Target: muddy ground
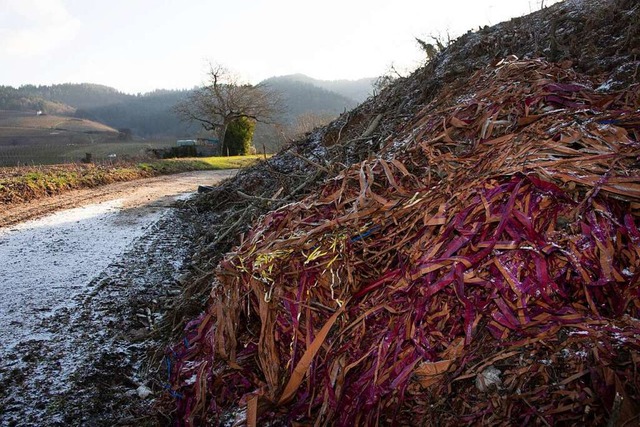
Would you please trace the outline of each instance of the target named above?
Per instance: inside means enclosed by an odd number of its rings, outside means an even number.
[[[14,225],[0,228],[0,375],[0,426],[83,425],[163,425],[163,415],[154,410],[154,401],[163,388],[160,359],[150,363],[151,352],[158,344],[157,325],[181,292],[180,278],[190,266],[194,243],[201,232],[201,225],[193,219],[193,212],[174,201],[186,197],[201,184],[210,185],[230,175],[232,171],[190,173],[79,191],[4,212],[1,220]],[[72,206],[77,207],[21,223],[20,218],[40,216],[49,211]]]

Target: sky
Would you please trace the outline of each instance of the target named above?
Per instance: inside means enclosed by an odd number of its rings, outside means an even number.
[[[0,0],[0,85],[46,84],[87,82],[107,85],[127,93],[143,93],[157,89],[186,89],[203,84],[210,63],[221,64],[252,84],[272,76],[302,73],[318,79],[352,79],[381,76],[392,66],[404,74],[418,67],[426,59],[415,41],[415,36],[429,41],[431,36],[453,38],[484,25],[492,25],[539,9],[541,0],[328,0],[311,2],[287,0]],[[559,0],[545,0],[545,7]]]

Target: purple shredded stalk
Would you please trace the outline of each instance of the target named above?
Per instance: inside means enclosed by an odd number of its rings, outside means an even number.
[[[173,388],[186,396],[178,403],[180,415],[187,425],[203,420],[193,410],[203,404],[219,415],[261,392],[258,423],[355,425],[408,424],[437,419],[429,409],[447,400],[438,410],[444,424],[501,423],[598,424],[578,402],[587,402],[597,415],[610,411],[618,380],[635,375],[635,355],[640,349],[636,319],[640,312],[640,232],[628,199],[608,192],[605,180],[635,184],[630,145],[620,141],[620,127],[614,140],[594,125],[551,130],[568,120],[598,120],[597,108],[585,114],[575,110],[590,107],[592,90],[582,84],[551,82],[538,76],[563,75],[563,70],[538,60],[529,62],[530,71],[503,69],[490,78],[478,78],[473,89],[484,96],[454,108],[447,107],[420,117],[421,129],[410,129],[409,148],[394,158],[416,174],[404,178],[399,165],[368,160],[348,170],[302,203],[288,205],[258,221],[242,246],[224,262],[225,276],[209,304],[235,314],[242,307],[239,324],[227,325],[224,319],[200,317],[187,325],[185,342],[176,346],[172,378]],[[277,402],[311,344],[340,305],[340,315],[317,348],[289,402]],[[260,298],[260,275],[267,275],[274,287],[267,325],[261,325]],[[486,144],[477,143],[487,119],[524,123],[525,131],[495,129]],[[475,381],[489,365],[501,371],[502,385],[480,392]],[[418,373],[441,361],[452,361],[449,370],[426,380]],[[232,364],[219,355],[217,346],[227,346],[236,341],[236,357]],[[632,403],[639,402],[640,385],[631,378],[625,385]],[[456,154],[450,140],[472,142],[465,154]],[[276,254],[268,269],[256,259],[257,253]],[[275,382],[267,376],[274,364],[280,368]],[[545,102],[563,106],[563,110],[549,112]],[[469,126],[450,126],[452,115]],[[521,121],[526,106],[534,119]],[[579,147],[561,145],[580,137]],[[239,292],[241,302],[228,296],[231,290]],[[499,73],[516,73],[502,81]],[[309,262],[310,252],[323,253]],[[188,384],[194,373],[198,376],[196,384]],[[367,190],[379,196],[369,201]]]

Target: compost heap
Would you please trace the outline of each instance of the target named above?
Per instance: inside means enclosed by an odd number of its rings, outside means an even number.
[[[539,60],[521,61],[513,57],[476,73],[462,90],[441,94],[393,135],[377,157],[358,163],[324,184],[316,194],[265,215],[220,265],[207,312],[188,326],[184,343],[172,351],[170,367],[181,416],[185,424],[220,422],[335,425],[505,423],[565,424],[637,420],[640,413],[640,319],[640,232],[637,227],[640,197],[640,85],[614,92],[573,71],[568,63],[554,64]]]

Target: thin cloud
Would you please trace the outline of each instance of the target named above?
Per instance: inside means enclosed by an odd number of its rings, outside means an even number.
[[[0,52],[6,55],[21,57],[31,57],[43,54],[51,51],[74,39],[80,30],[81,23],[69,13],[61,0],[0,0],[0,7],[3,11],[4,16],[0,23]]]

